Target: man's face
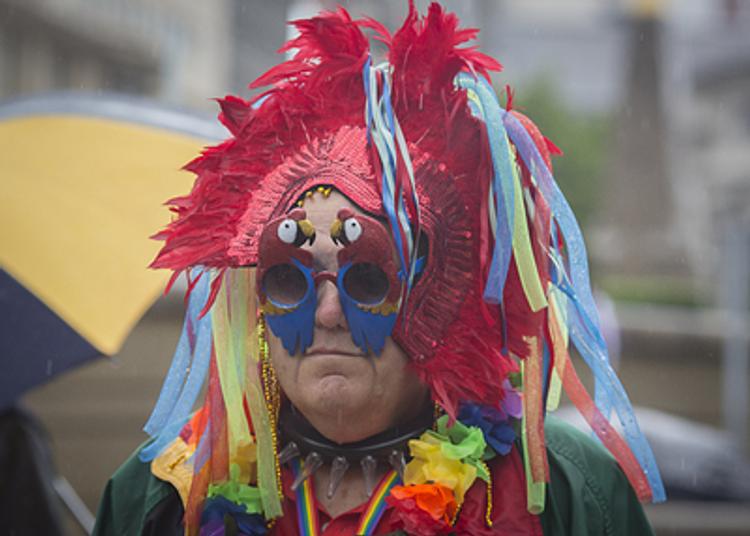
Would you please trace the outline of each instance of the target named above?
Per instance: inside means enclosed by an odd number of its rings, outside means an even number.
[[[317,301],[313,344],[301,355],[290,356],[283,346],[281,340],[268,331],[271,359],[282,389],[292,403],[323,435],[336,442],[347,443],[367,438],[411,417],[422,408],[427,396],[427,390],[408,367],[408,358],[401,348],[388,336],[381,355],[366,354],[354,344],[339,299],[337,287],[332,281],[325,280],[317,287]],[[313,268],[317,271],[338,271],[337,252],[342,247],[330,239],[330,228],[340,209],[349,208],[357,212],[362,212],[346,198],[334,191],[327,198],[319,194],[306,199],[304,207],[308,218],[315,227],[317,238],[312,245],[301,246],[313,254]]]

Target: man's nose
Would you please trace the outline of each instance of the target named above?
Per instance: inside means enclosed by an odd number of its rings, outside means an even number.
[[[315,316],[316,326],[321,328],[330,329],[342,328],[343,329],[348,329],[345,316],[342,309],[337,288],[333,281],[328,280],[321,283],[318,288],[318,302]]]

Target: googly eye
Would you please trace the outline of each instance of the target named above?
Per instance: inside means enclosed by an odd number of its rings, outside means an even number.
[[[285,243],[290,244],[294,243],[297,233],[298,227],[296,221],[290,218],[287,218],[280,223],[277,230],[277,234],[280,240]]]
[[[362,234],[362,228],[360,224],[357,219],[352,217],[345,220],[343,226],[346,239],[350,242],[357,240]]]

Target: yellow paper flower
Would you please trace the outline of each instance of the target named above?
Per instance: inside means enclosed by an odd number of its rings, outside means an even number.
[[[254,443],[242,443],[237,446],[236,456],[229,460],[231,466],[236,464],[239,470],[238,480],[242,482],[255,482],[257,478],[256,469],[257,463],[257,445]]]
[[[458,504],[462,504],[464,496],[478,474],[476,468],[457,459],[450,459],[443,454],[441,446],[443,441],[431,434],[427,433],[422,435],[420,439],[408,442],[413,460],[407,464],[404,475],[405,484],[414,484],[437,483],[445,486],[453,490]]]

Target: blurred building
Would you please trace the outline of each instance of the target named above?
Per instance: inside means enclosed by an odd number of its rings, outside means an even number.
[[[669,46],[666,52],[671,59],[667,73],[670,108],[671,175],[674,195],[679,208],[679,221],[689,239],[687,245],[690,263],[698,279],[709,292],[717,292],[722,262],[721,244],[727,242],[727,233],[740,232],[750,234],[750,96],[750,3],[731,0],[706,5],[704,16],[692,19],[684,17],[680,23],[669,26]]]
[[[0,99],[54,90],[115,91],[154,97],[171,104],[203,109],[213,109],[207,98],[226,93],[230,77],[232,33],[230,1],[190,2],[175,0],[0,0]]]

